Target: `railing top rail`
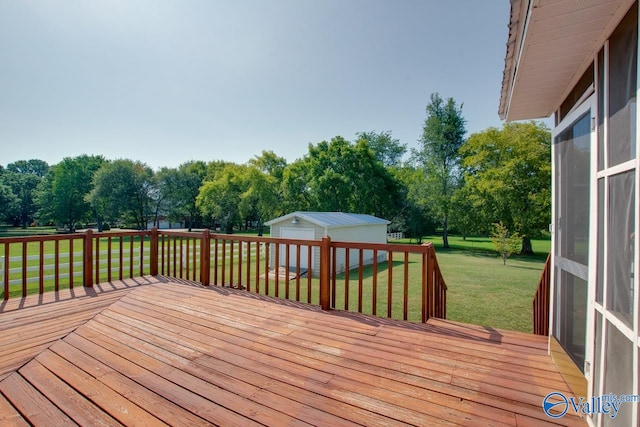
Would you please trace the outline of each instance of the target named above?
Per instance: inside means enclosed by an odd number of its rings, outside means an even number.
[[[86,235],[86,232],[76,232],[74,233],[47,235],[26,236],[18,237],[0,237],[0,244],[5,244],[29,242],[73,240],[84,239]],[[151,234],[152,231],[144,230],[142,231],[136,231],[98,232],[92,231],[92,237],[95,238],[115,237],[138,236],[146,236]]]
[[[353,249],[366,249],[370,250],[374,249],[393,252],[423,253],[427,253],[432,246],[432,243],[427,243],[420,245],[405,244],[383,243],[350,242],[336,241],[332,240],[331,245],[338,248]]]
[[[70,234],[43,235],[32,236],[14,237],[0,237],[0,244],[4,244],[30,242],[50,241],[63,240],[67,240],[84,239],[85,235],[84,233],[74,233]]]
[[[366,249],[371,250],[375,249],[379,250],[395,252],[426,253],[434,245],[430,242],[420,245],[406,244],[384,243],[352,242],[332,240],[331,243],[333,247],[349,249]],[[296,239],[276,237],[268,237],[248,236],[224,234],[217,233],[209,235],[211,239],[271,243],[301,245],[316,246],[320,246],[321,240],[312,240]]]
[[[133,231],[126,231],[110,232],[112,231],[106,232],[94,232],[93,235],[94,238],[117,237],[138,236],[147,236],[151,234],[151,230],[135,230]]]
[[[216,233],[218,234],[211,234],[210,239],[233,241],[258,242],[263,243],[269,243],[286,244],[310,246],[321,246],[321,240],[311,240],[297,239],[274,237],[243,236],[237,235],[222,234]]]
[[[184,231],[162,230],[158,230],[158,235],[160,236],[164,235],[165,236],[183,237],[196,238],[200,237],[203,235],[203,231]]]

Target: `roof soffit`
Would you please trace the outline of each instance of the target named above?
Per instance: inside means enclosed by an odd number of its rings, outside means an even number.
[[[510,120],[521,120],[547,117],[556,110],[591,63],[597,52],[633,3],[633,0],[511,0],[511,17],[499,111],[500,118]]]

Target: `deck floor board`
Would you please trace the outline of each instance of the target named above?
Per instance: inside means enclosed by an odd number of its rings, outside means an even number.
[[[206,287],[180,280],[145,277],[28,298],[0,304],[0,422],[4,425],[74,425],[296,425],[475,425],[479,426],[586,425],[583,419],[569,415],[553,420],[541,411],[542,398],[551,391],[569,391],[547,353],[545,338],[431,318],[425,325],[338,311],[323,312],[316,306],[272,298],[228,288]]]

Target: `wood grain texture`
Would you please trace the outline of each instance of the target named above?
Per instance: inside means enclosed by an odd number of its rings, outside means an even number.
[[[0,419],[3,425],[20,425],[21,421],[35,425],[68,424],[93,425],[368,425],[476,425],[512,426],[521,425],[587,425],[582,419],[569,415],[554,421],[542,413],[542,398],[551,391],[571,392],[546,352],[546,342],[542,337],[434,319],[418,324],[338,311],[323,311],[315,306],[258,295],[227,288],[201,286],[160,278],[144,286],[117,287],[98,296],[73,298],[0,313],[0,328],[4,345],[0,349],[0,364],[6,372],[0,379]]]

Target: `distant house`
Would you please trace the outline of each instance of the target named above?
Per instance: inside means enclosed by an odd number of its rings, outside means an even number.
[[[577,396],[589,399],[611,393],[633,395],[640,393],[640,296],[637,228],[640,223],[640,210],[638,206],[640,143],[637,130],[639,117],[637,107],[638,77],[638,2],[626,0],[511,0],[511,14],[499,113],[504,120],[519,120],[554,117],[552,148],[552,199],[551,300],[549,324],[549,348],[556,365]],[[624,403],[614,419],[608,415],[594,413],[585,417],[590,425],[640,425],[640,404]]]
[[[157,221],[149,221],[147,224],[147,229],[149,230],[154,227],[156,227],[159,229],[176,229],[183,228],[183,224],[180,222],[171,222],[164,216],[159,214]]]
[[[369,215],[337,212],[294,212],[264,223],[271,228],[271,237],[308,240],[320,240],[325,236],[329,236],[332,241],[342,241],[372,243],[387,243],[387,226],[390,221]],[[351,269],[359,266],[359,251],[353,248],[349,254],[349,266],[346,265],[346,250],[337,250],[336,272],[344,272],[347,267]],[[318,272],[320,263],[319,248],[313,248],[311,256],[311,264],[313,271]],[[300,264],[301,269],[308,269],[308,248],[301,245]],[[369,250],[363,252],[363,265],[373,264],[373,251]],[[290,249],[289,268],[296,268],[296,251],[295,246]],[[278,266],[286,266],[286,253],[284,249],[279,254]],[[380,251],[377,260],[382,261],[386,260],[386,252]],[[271,265],[275,265],[275,255],[272,250],[271,257]]]

